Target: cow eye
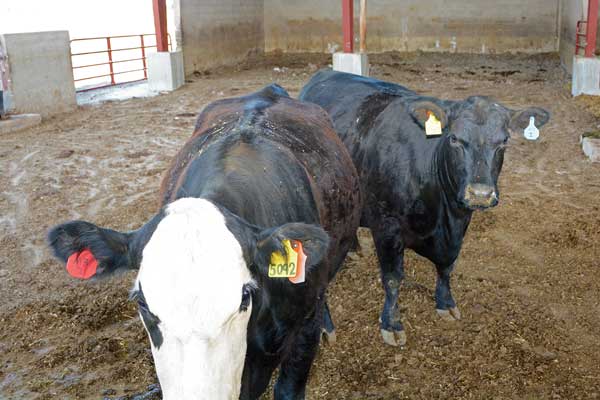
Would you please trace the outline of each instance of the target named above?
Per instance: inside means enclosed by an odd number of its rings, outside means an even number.
[[[251,284],[244,284],[242,288],[242,297],[240,307],[239,309],[241,313],[247,311],[251,301],[251,296],[254,289],[254,286]]]
[[[450,138],[450,143],[454,145],[458,144],[459,142],[458,138],[453,134],[451,136],[450,134],[449,140]]]
[[[508,144],[509,139],[508,135],[503,141],[504,146],[505,145]]]

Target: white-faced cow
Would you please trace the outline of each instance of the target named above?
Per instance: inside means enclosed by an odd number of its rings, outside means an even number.
[[[398,305],[399,288],[404,275],[403,254],[407,247],[435,263],[437,270],[437,281],[435,293],[436,309],[444,319],[460,319],[460,313],[450,291],[450,276],[460,251],[473,211],[495,206],[499,200],[498,180],[502,166],[504,153],[511,131],[522,131],[533,117],[538,128],[549,120],[548,112],[537,107],[514,112],[487,97],[475,96],[462,101],[451,101],[421,96],[402,86],[362,76],[324,70],[315,74],[301,92],[300,99],[318,104],[330,114],[336,130],[349,150],[359,174],[365,200],[361,225],[371,228],[380,265],[382,282],[385,292],[385,301],[380,320],[381,333],[385,342],[392,345],[403,345],[406,341]],[[434,125],[439,121],[437,137],[426,137],[426,123],[431,117]]]
[[[325,291],[353,242],[360,217],[361,202],[358,177],[349,155],[334,131],[327,114],[318,106],[291,99],[281,87],[272,85],[249,96],[213,102],[199,115],[193,136],[176,156],[163,181],[161,192],[161,210],[137,231],[122,233],[98,227],[88,222],[75,221],[56,226],[49,232],[49,242],[57,257],[66,262],[72,275],[84,278],[112,273],[121,268],[140,269],[133,290],[143,323],[149,335],[156,368],[165,399],[257,399],[266,390],[275,367],[281,367],[274,391],[276,399],[303,399],[311,363],[316,353],[326,312]],[[301,273],[291,272],[293,262],[278,264],[270,274],[273,253],[290,254],[290,245],[306,256],[303,283]]]

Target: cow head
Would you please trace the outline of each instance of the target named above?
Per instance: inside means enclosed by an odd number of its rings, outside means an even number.
[[[271,252],[283,249],[282,239],[292,239],[301,241],[308,257],[306,264],[307,275],[326,253],[329,238],[320,227],[297,223],[287,224],[276,228],[262,229],[250,224],[207,200],[187,198],[172,203],[140,230],[127,234],[107,230],[82,221],[72,222],[54,227],[49,234],[50,244],[59,258],[88,249],[99,259],[103,275],[120,267],[140,268],[131,296],[138,301],[140,316],[150,338],[157,373],[165,399],[238,399],[246,351],[246,337],[254,296],[263,289],[256,283],[265,279]],[[125,265],[113,265],[111,260],[119,262]]]
[[[522,132],[528,125],[531,117],[535,117],[535,126],[540,127],[549,121],[549,113],[543,109],[533,107],[518,111],[511,110],[486,97],[476,96],[456,102],[428,101],[418,101],[412,104],[410,110],[415,120],[423,127],[429,113],[433,113],[441,123],[444,133],[441,139],[438,161],[438,167],[445,185],[445,189],[460,207],[471,210],[483,209],[497,205],[499,200],[498,179],[502,168],[504,152],[508,144],[511,132]]]

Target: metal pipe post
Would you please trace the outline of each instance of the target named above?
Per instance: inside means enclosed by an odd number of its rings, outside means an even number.
[[[107,42],[107,46],[108,52],[107,51],[108,57],[108,61],[110,73],[111,83],[113,85],[115,85],[115,81],[114,74],[113,66],[112,51],[110,37],[106,37]]]
[[[596,46],[597,26],[598,21],[599,1],[597,0],[589,0],[588,5],[588,11],[586,31],[586,38],[585,57],[595,57]]]
[[[153,0],[153,7],[155,28],[157,48],[157,52],[168,52],[167,24],[166,9],[166,0]]]
[[[353,26],[353,0],[342,0],[342,14],[343,36],[343,51],[346,53],[353,53],[353,43],[354,39]]]
[[[366,51],[366,6],[367,0],[361,0],[360,3],[360,39],[360,53],[365,53]]]
[[[144,34],[140,35],[141,47],[142,58],[144,73],[144,79],[147,79],[147,74],[146,55],[145,53]]]

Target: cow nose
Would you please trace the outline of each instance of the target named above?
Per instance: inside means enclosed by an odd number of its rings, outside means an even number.
[[[465,200],[466,204],[470,207],[479,208],[484,208],[493,207],[498,204],[498,197],[494,187],[489,185],[481,184],[469,184],[466,189],[465,194]]]

